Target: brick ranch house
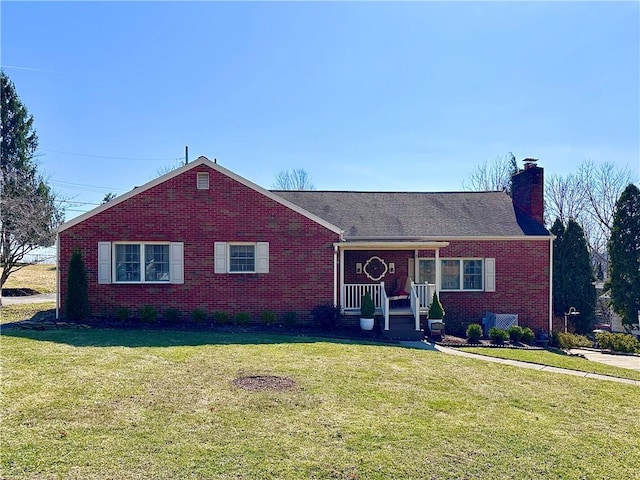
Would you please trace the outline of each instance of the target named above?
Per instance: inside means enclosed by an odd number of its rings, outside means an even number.
[[[392,332],[402,317],[409,317],[412,328],[418,334],[434,291],[438,292],[446,312],[447,328],[481,321],[487,312],[518,314],[519,324],[538,331],[551,329],[552,236],[543,225],[543,169],[525,160],[525,169],[513,177],[513,197],[501,192],[469,192],[443,193],[323,191],[269,191],[202,157],[61,225],[58,234],[58,313],[64,316],[68,265],[73,251],[79,248],[87,269],[90,310],[94,316],[113,316],[122,306],[136,313],[142,305],[153,305],[161,315],[166,308],[177,308],[185,317],[196,308],[209,312],[250,312],[256,321],[262,311],[273,310],[279,318],[286,312],[295,311],[301,323],[311,323],[310,311],[318,304],[339,305],[347,320],[357,324],[361,295],[369,289],[376,305],[377,321],[383,331]],[[397,279],[410,276],[412,282],[407,302],[388,301]]]

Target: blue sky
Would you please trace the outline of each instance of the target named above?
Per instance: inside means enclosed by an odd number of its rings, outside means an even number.
[[[122,193],[155,177],[158,170],[177,163],[188,144],[191,160],[202,154],[258,184],[270,189],[278,172],[299,167],[309,172],[317,189],[437,191],[460,190],[475,166],[513,152],[517,158],[536,157],[549,174],[567,174],[587,159],[640,171],[640,4],[636,2],[531,2],[316,3],[122,2],[2,2],[1,6],[1,62],[34,119],[40,142],[40,165],[60,194],[81,203],[69,208],[67,219],[89,209],[109,191]]]

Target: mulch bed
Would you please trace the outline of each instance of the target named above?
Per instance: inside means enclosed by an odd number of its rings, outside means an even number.
[[[540,350],[543,348],[539,346],[534,346],[518,342],[513,344],[508,342],[501,344],[494,344],[488,339],[480,339],[479,342],[474,344],[468,343],[467,339],[450,335],[446,335],[443,339],[436,340],[436,343],[443,346],[454,347],[475,347],[498,348],[527,349],[536,350]]]
[[[18,297],[35,295],[41,292],[28,288],[3,288],[1,291],[1,297]]]

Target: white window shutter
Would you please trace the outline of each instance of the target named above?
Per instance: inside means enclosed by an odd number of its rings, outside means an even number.
[[[256,242],[256,273],[269,273],[269,242]]]
[[[226,242],[214,242],[214,273],[227,273],[227,246]]]
[[[108,284],[112,283],[111,280],[112,271],[111,256],[111,242],[98,242],[98,284]]]
[[[487,258],[484,260],[485,278],[485,291],[490,292],[496,292],[496,279],[495,262],[495,258]]]
[[[415,281],[416,280],[415,271],[415,262],[414,258],[409,258],[408,261],[408,277]]]
[[[184,284],[184,246],[183,242],[172,242],[170,245],[169,259],[170,257],[170,283],[175,284]]]

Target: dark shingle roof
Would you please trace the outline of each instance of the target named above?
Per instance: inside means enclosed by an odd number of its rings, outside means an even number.
[[[390,238],[461,237],[550,235],[542,225],[515,209],[509,196],[501,192],[454,192],[448,193],[327,191],[272,191],[276,194],[344,230],[345,239],[386,237]]]

